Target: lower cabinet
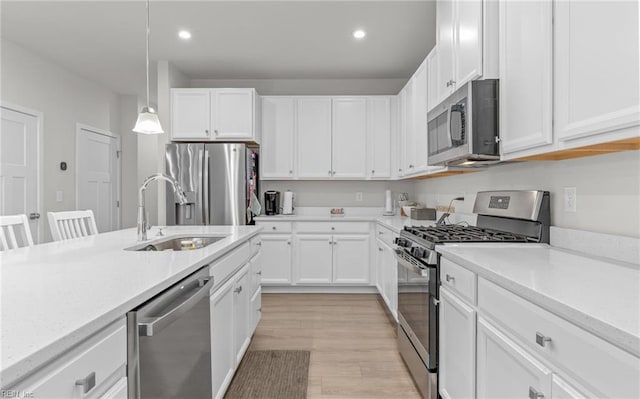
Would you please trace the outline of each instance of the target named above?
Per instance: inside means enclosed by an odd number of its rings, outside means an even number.
[[[341,284],[368,284],[370,280],[369,249],[369,235],[333,235],[333,282]]]
[[[211,347],[213,392],[214,398],[222,398],[233,377],[236,361],[234,346],[234,321],[235,281],[231,279],[213,293],[210,298],[211,325],[212,343]]]
[[[262,284],[268,284],[289,285],[292,281],[292,277],[291,273],[292,265],[291,263],[292,259],[292,236],[289,234],[262,234]]]
[[[478,323],[478,332],[477,341],[478,345],[477,360],[477,398],[505,398],[528,397],[532,399],[550,398],[551,371],[521,347],[503,334],[486,320],[479,316]]]
[[[397,321],[397,263],[394,254],[394,250],[386,243],[379,239],[376,240],[377,245],[376,252],[377,257],[376,262],[376,284],[379,292],[386,304],[389,311]]]
[[[443,399],[456,398],[474,398],[475,392],[476,322],[476,311],[452,293],[441,286],[440,291],[439,318],[439,345],[440,349],[439,366],[439,392]]]
[[[296,271],[295,282],[302,284],[328,284],[332,282],[333,245],[332,235],[301,235],[296,236],[295,240],[296,254]]]
[[[233,290],[234,296],[234,310],[233,314],[234,326],[234,338],[235,362],[234,367],[240,363],[245,352],[249,345],[252,333],[251,328],[252,312],[250,308],[250,303],[251,295],[249,279],[250,265],[245,265],[236,275],[234,282],[234,286]]]

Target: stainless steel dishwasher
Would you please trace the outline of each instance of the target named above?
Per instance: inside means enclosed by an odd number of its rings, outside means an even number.
[[[127,314],[128,342],[128,399],[211,398],[212,392],[210,316],[209,292],[213,284],[213,278],[209,276],[209,267],[204,267]]]

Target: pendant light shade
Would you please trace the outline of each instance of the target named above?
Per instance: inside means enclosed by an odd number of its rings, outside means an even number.
[[[143,107],[139,114],[133,131],[137,133],[148,134],[162,134],[164,133],[157,114],[154,109],[149,106],[149,36],[150,32],[149,25],[149,0],[146,0],[146,12],[147,10],[146,19],[146,107]]]

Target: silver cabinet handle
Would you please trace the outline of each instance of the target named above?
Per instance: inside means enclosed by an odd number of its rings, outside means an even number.
[[[234,292],[240,294],[238,293],[242,292],[242,286],[237,287],[239,288],[234,289]]]
[[[375,174],[375,170],[372,170],[371,173],[374,174]]]
[[[262,242],[257,242],[256,245],[258,246],[262,246]]]
[[[382,248],[378,247],[379,252],[382,252],[384,250]]]
[[[399,167],[398,172],[402,172],[402,169],[400,168]]]
[[[335,175],[336,173],[336,171],[332,171],[332,175]]]
[[[205,133],[207,136],[211,134],[210,133],[208,129],[205,129]]]
[[[414,168],[414,165],[409,165],[409,168]]]
[[[260,271],[255,273],[257,274],[255,275],[262,275],[262,272]]]
[[[40,214],[40,213],[33,212],[35,213],[29,213],[29,218],[30,220],[34,220],[39,219],[41,215]]]
[[[539,346],[544,347],[545,347],[547,343],[551,342],[552,340],[551,338],[544,335],[539,332],[536,332],[536,342]]]
[[[81,386],[84,394],[88,393],[89,391],[95,387],[96,383],[95,372],[91,372],[90,374],[85,377],[86,378],[76,380],[75,385],[77,386]]]
[[[529,389],[529,398],[532,399],[539,399],[544,398],[544,394],[538,391],[534,388],[530,386]]]
[[[328,172],[329,176],[331,176],[332,172],[330,169]]]
[[[214,130],[215,135],[219,135],[217,134],[219,133],[217,129]]]
[[[383,235],[385,233],[381,231],[378,232],[379,235]]]
[[[450,87],[450,81],[449,81],[447,82],[446,83],[446,87]]]
[[[455,277],[451,276],[448,274],[446,274],[446,281],[449,282],[455,282]]]
[[[334,231],[335,229],[335,227],[331,227],[331,230]]]
[[[287,245],[291,245],[291,241],[287,241]]]
[[[273,225],[272,230],[276,230],[277,229],[275,225],[274,227]]]
[[[293,170],[289,170],[289,173],[290,175],[293,174]]]

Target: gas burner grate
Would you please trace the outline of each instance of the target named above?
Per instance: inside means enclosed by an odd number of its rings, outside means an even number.
[[[449,225],[444,226],[424,227],[423,226],[413,227],[408,226],[404,228],[404,235],[416,237],[434,243],[459,242],[529,242],[530,240],[525,236],[514,234],[507,232],[471,226]]]

